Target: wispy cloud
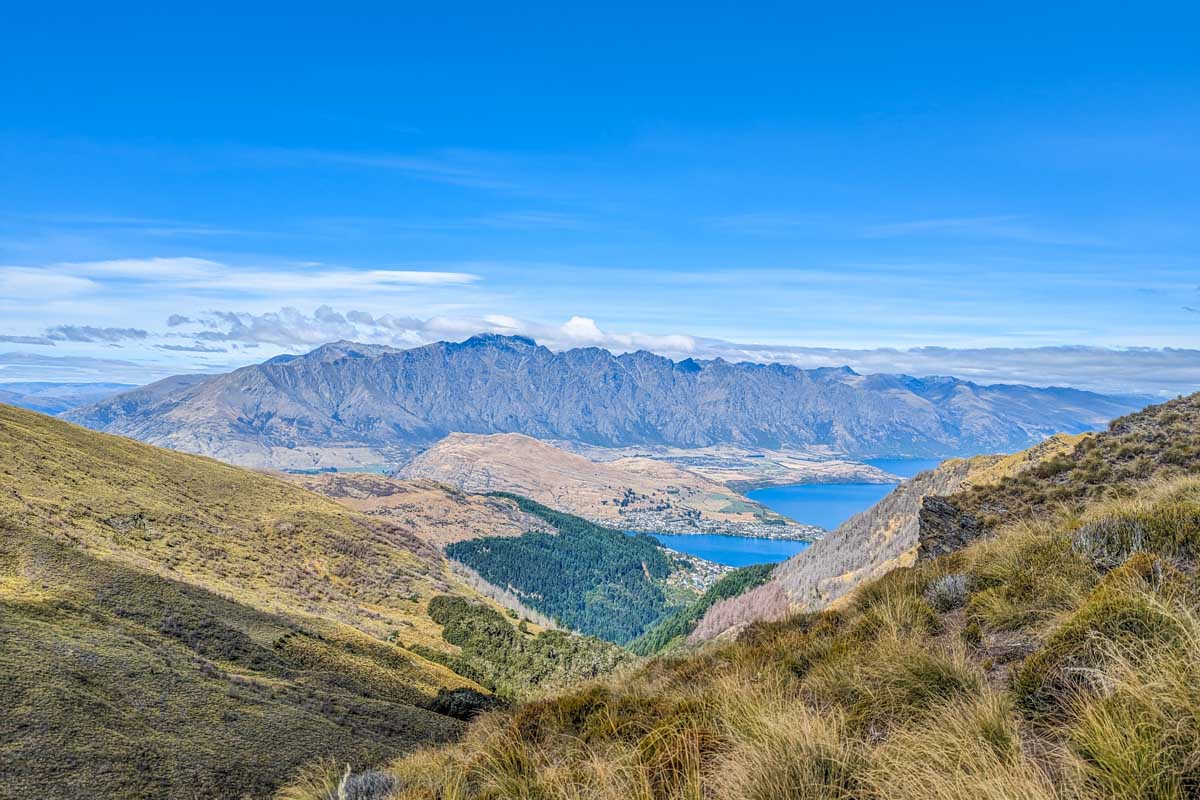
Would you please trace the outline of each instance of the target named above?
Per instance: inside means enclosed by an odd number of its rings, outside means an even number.
[[[148,337],[148,332],[142,329],[69,325],[58,325],[46,330],[46,337],[51,340],[82,343],[83,342],[96,342],[113,343],[125,340],[142,340]]]
[[[229,351],[225,348],[199,344],[186,345],[170,344],[156,344],[154,347],[161,350],[173,352],[200,353],[224,353]]]
[[[23,344],[45,346],[54,346],[55,342],[50,338],[46,336],[14,335],[0,335],[0,342],[19,344]]]
[[[31,300],[43,301],[53,298],[72,297],[91,293],[101,288],[98,283],[90,279],[51,269],[17,266],[0,266],[0,300],[16,301]]]
[[[934,236],[1002,240],[1051,245],[1098,246],[1107,243],[1103,238],[1050,229],[1037,225],[1021,215],[999,215],[995,216],[970,216],[916,219],[868,226],[862,230],[863,237],[881,239],[920,236]]]
[[[328,166],[387,171],[403,174],[414,178],[467,187],[497,190],[513,190],[521,188],[518,183],[499,174],[498,158],[493,154],[461,149],[452,149],[423,154],[343,151],[306,148],[243,148],[239,154],[261,166],[276,167],[305,167],[324,164]]]
[[[318,293],[328,291],[395,291],[410,287],[463,286],[476,282],[479,276],[464,272],[404,269],[380,269],[360,270],[319,265],[287,265],[275,268],[242,267],[194,257],[149,258],[57,263],[44,267],[0,267],[0,292],[15,297],[52,294],[76,295],[99,291],[108,282],[120,281],[210,293],[219,291],[265,294],[281,291]]]

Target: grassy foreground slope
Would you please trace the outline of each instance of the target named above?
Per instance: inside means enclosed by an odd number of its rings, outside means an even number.
[[[453,738],[462,724],[445,714],[439,691],[483,688],[414,651],[457,653],[427,609],[433,596],[483,599],[455,579],[440,551],[388,520],[365,517],[313,493],[265,475],[95,432],[31,412],[0,406],[0,751],[0,796],[79,797],[256,797],[266,795],[316,752],[357,764],[377,762],[421,744]]]
[[[1192,398],[1114,426],[1124,445],[1142,448],[1140,456],[1167,466],[1108,481],[1097,491],[1072,491],[1068,504],[1030,503],[961,550],[899,568],[858,588],[839,608],[752,625],[734,641],[716,643],[684,658],[658,658],[619,680],[604,680],[478,720],[460,744],[413,754],[374,776],[372,798],[459,800],[465,798],[587,798],[591,800],[772,800],[776,798],[889,799],[1191,798],[1200,795],[1200,498],[1196,464],[1160,458],[1157,445],[1192,441],[1198,428],[1180,429],[1175,411],[1188,417],[1200,404]],[[1039,464],[1032,469],[1027,496],[1041,496],[1063,471]],[[288,792],[290,798],[321,797],[316,781]],[[985,508],[989,493],[981,487],[973,496]],[[995,502],[1011,495],[1001,488]]]

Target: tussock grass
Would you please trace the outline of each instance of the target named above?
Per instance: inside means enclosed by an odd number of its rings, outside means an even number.
[[[736,642],[716,643],[686,656],[656,658],[627,675],[538,700],[474,724],[462,744],[404,759],[393,767],[403,800],[475,800],[504,797],[666,800],[818,799],[847,800],[1099,800],[1103,798],[1188,798],[1200,794],[1200,645],[1192,527],[1196,478],[1185,477],[1150,484],[1137,494],[1106,499],[1007,527],[999,535],[956,554],[893,572],[863,588],[839,610],[750,625]],[[1107,533],[1137,524],[1145,533],[1139,538],[1120,536],[1093,548]],[[1012,669],[998,667],[1001,645]],[[1070,470],[1049,470],[1047,481]]]
[[[1005,696],[988,691],[945,705],[921,726],[899,730],[876,750],[865,780],[874,795],[899,800],[1050,800],[1059,796],[1049,777],[1023,752],[1017,717]]]
[[[1071,710],[1069,735],[1084,781],[1097,795],[1116,798],[1195,798],[1200,792],[1200,620],[1193,606],[1176,599],[1147,598],[1145,609],[1167,622],[1172,634],[1168,641],[1147,642],[1111,640],[1105,644],[1106,664],[1095,680],[1097,692],[1078,695]]]

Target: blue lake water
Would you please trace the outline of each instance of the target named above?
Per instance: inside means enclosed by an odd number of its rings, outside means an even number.
[[[799,522],[819,526],[831,531],[855,513],[870,507],[887,495],[896,484],[878,484],[854,483],[850,484],[799,484],[769,487],[748,492],[747,496],[781,514]]]
[[[773,563],[785,560],[805,549],[810,543],[801,541],[783,540],[709,534],[688,534],[682,535],[654,534],[654,538],[668,548],[721,564],[737,567],[760,563]]]
[[[912,477],[920,472],[934,468],[940,464],[942,459],[892,458],[881,458],[877,459],[869,459],[863,462],[902,478]]]
[[[746,496],[796,521],[832,530],[853,515],[870,507],[887,495],[896,484],[847,483],[843,484],[798,484],[770,487],[751,491]],[[795,541],[706,534],[685,535],[653,534],[666,547],[718,563],[736,567],[759,563],[772,563],[784,560],[804,550],[809,543]],[[907,478],[939,465],[940,459],[880,458],[865,462],[901,478]]]
[[[840,484],[797,484],[769,487],[751,491],[746,495],[783,515],[802,523],[816,525],[831,531],[853,515],[870,507],[890,493],[895,484],[844,483]],[[937,459],[913,459],[887,458],[867,460],[867,463],[902,478],[911,477],[922,471],[936,467],[941,461]]]

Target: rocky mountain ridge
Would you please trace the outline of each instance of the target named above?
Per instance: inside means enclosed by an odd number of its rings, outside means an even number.
[[[802,369],[786,365],[686,359],[678,362],[646,351],[616,355],[595,347],[554,352],[526,338],[488,334],[457,343],[440,342],[405,350],[344,342],[329,344],[302,356],[282,357],[217,376],[177,376],[65,414],[65,418],[92,428],[243,465],[292,468],[395,464],[450,433],[508,433],[608,447],[653,444],[692,448],[727,442],[763,448],[816,447],[856,457],[876,455],[948,455],[1021,449],[1053,433],[1086,431],[1132,409],[1129,400],[1069,389],[979,385],[953,378],[858,374],[848,369]]]

